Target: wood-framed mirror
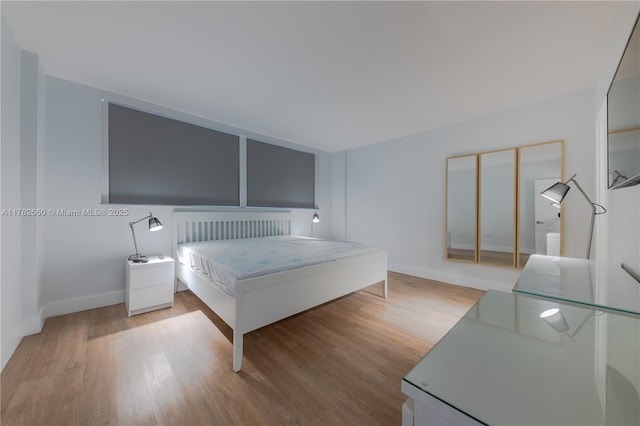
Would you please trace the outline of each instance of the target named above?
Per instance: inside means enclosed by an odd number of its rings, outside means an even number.
[[[474,154],[447,158],[446,167],[446,243],[445,256],[447,260],[477,263],[477,189],[478,155]]]
[[[617,189],[640,184],[640,43],[640,14],[637,19],[618,67],[615,74],[607,95],[608,158],[608,169],[609,189]]]
[[[478,263],[509,267],[516,267],[516,237],[517,229],[516,225],[517,193],[516,177],[517,173],[517,148],[508,149],[486,152],[479,154],[479,192]]]
[[[517,266],[523,268],[531,254],[538,254],[558,256],[562,256],[562,211],[550,205],[548,200],[540,196],[540,193],[558,181],[564,181],[564,140],[551,141],[518,147],[518,219],[519,224],[517,245],[518,251]]]
[[[448,157],[446,163],[446,236],[445,259],[455,261],[514,268],[523,268],[532,254],[563,256],[562,211],[552,206],[540,193],[558,181],[564,181],[564,140],[555,140],[499,150]]]

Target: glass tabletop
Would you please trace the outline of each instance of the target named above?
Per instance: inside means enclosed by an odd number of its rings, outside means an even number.
[[[532,255],[529,259],[512,291],[540,297],[545,297],[602,308],[640,315],[640,284],[618,265],[613,265],[582,259],[536,255]]]
[[[587,425],[640,424],[640,317],[625,315],[516,294],[489,291],[403,379],[411,385],[485,424],[496,425]]]

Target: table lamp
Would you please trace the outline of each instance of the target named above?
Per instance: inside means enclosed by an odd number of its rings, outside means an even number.
[[[130,226],[133,237],[134,245],[136,253],[129,256],[128,259],[129,260],[136,263],[148,263],[148,257],[143,255],[139,253],[135,236],[134,225],[148,218],[149,231],[154,232],[163,229],[163,226],[159,220],[155,217],[154,217],[150,211],[149,215],[128,224]]]

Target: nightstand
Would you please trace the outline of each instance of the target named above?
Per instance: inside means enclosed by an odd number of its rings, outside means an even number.
[[[136,263],[126,260],[126,280],[125,303],[127,310],[129,316],[167,307],[173,306],[174,291],[175,265],[174,259],[167,256],[149,256],[147,263]]]

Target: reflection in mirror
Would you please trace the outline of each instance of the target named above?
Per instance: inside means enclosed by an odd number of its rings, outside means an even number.
[[[519,245],[518,267],[524,267],[531,254],[539,254],[557,256],[561,256],[561,211],[552,206],[549,201],[538,194],[559,181],[564,181],[563,164],[563,141],[554,141],[551,142],[519,147]]]
[[[515,255],[516,233],[515,218],[516,206],[516,171],[516,149],[504,150],[480,154],[479,160],[480,166],[480,203],[479,262],[504,266],[516,267]]]
[[[640,183],[640,125],[638,127],[609,132],[608,138],[609,144],[609,171],[608,176],[610,189],[615,189],[634,185]]]
[[[477,254],[476,247],[477,234],[476,229],[476,207],[477,197],[476,190],[477,168],[477,155],[447,158],[447,234],[446,259],[453,260],[475,262]]]
[[[617,188],[634,185],[640,183],[640,42],[640,25],[637,21],[615,75],[607,96],[608,140],[608,166],[609,188]]]

